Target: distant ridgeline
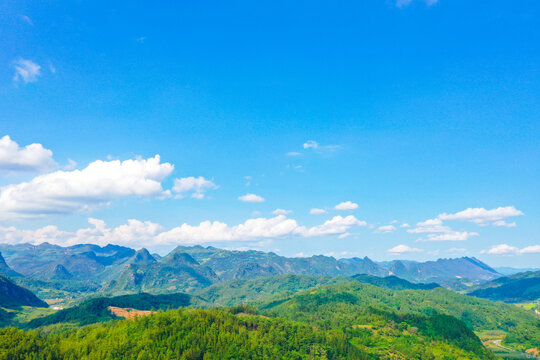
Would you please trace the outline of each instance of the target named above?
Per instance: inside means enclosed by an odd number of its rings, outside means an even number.
[[[338,259],[321,255],[303,258],[287,258],[276,254],[257,251],[232,251],[200,246],[188,247],[179,246],[165,257],[149,253],[145,248],[138,251],[123,246],[109,245],[104,247],[88,244],[64,247],[44,243],[37,246],[28,244],[12,245],[0,244],[0,251],[4,258],[0,258],[0,273],[12,277],[17,283],[30,289],[43,298],[76,298],[83,294],[99,291],[111,295],[135,293],[142,291],[153,293],[176,292],[192,292],[220,282],[235,279],[251,279],[282,274],[296,274],[334,276],[348,276],[364,274],[380,277],[393,276],[415,283],[437,283],[450,288],[460,288],[463,283],[474,284],[498,278],[500,274],[477,259],[467,257],[424,262],[398,261],[377,263],[366,257],[362,258]]]

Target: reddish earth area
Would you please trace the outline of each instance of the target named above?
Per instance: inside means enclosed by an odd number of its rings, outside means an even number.
[[[108,309],[111,313],[118,317],[121,317],[127,319],[133,319],[138,317],[147,316],[153,313],[152,311],[147,311],[139,310],[128,308],[124,308],[109,306]]]

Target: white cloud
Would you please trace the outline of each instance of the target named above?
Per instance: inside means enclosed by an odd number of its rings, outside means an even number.
[[[36,82],[38,78],[41,74],[41,66],[37,64],[30,60],[23,59],[19,59],[14,62],[15,73],[13,79],[15,82],[22,81],[26,83]]]
[[[407,223],[403,223],[403,224],[399,226],[402,228],[410,228],[410,225]]]
[[[520,253],[524,254],[527,253],[540,253],[540,245],[531,245],[533,246],[528,246],[520,250]]]
[[[244,223],[233,226],[217,221],[204,221],[199,224],[194,226],[185,223],[178,227],[176,227],[157,236],[156,240],[160,243],[166,244],[177,243],[199,243],[212,242],[235,241],[249,241],[264,238],[270,238],[281,237],[287,235],[293,235],[298,226],[296,220],[292,219],[287,219],[284,215],[280,215],[273,218],[262,218],[248,219]]]
[[[393,254],[413,253],[417,252],[421,252],[423,251],[422,249],[414,248],[411,247],[403,244],[399,245],[387,250],[389,252]]]
[[[69,158],[68,159],[68,165],[67,163],[64,167],[65,170],[72,170],[76,168],[77,166],[77,162]]]
[[[254,194],[248,193],[248,194],[241,196],[238,197],[239,200],[243,202],[249,202],[253,203],[264,202],[264,198],[260,196]]]
[[[276,209],[272,212],[272,214],[277,215],[287,215],[293,212],[291,211],[293,210],[279,209],[280,208]]]
[[[51,150],[44,148],[42,144],[37,143],[33,143],[22,148],[6,134],[5,136],[0,139],[0,171],[16,172],[21,171],[41,172],[54,169],[57,165],[52,157],[53,154]]]
[[[483,250],[480,252],[484,254],[499,255],[514,255],[523,254],[540,253],[540,245],[534,245],[525,247],[521,249],[516,247],[505,244],[501,244],[492,247],[487,250]]]
[[[377,228],[377,232],[385,233],[389,233],[395,231],[396,229],[396,227],[392,225],[388,225],[384,226],[381,226]]]
[[[343,239],[348,237],[352,235],[351,233],[347,232],[341,234],[337,237],[340,239]]]
[[[423,242],[427,242],[448,241],[466,241],[469,237],[474,236],[478,236],[479,234],[475,232],[467,232],[449,231],[451,232],[435,234],[435,233],[427,234],[427,239],[419,239],[416,241]]]
[[[367,226],[367,222],[356,219],[353,215],[346,216],[348,217],[336,216],[329,220],[328,220],[321,225],[315,226],[311,228],[299,228],[296,232],[306,237],[319,236],[329,235],[334,234],[341,234],[346,232],[353,226]]]
[[[111,201],[119,197],[132,195],[139,196],[152,196],[161,197],[170,196],[170,191],[164,191],[160,182],[173,171],[174,167],[168,163],[160,163],[160,158],[158,154],[152,158],[146,159],[103,161],[99,160],[91,163],[83,170],[59,171],[38,176],[28,182],[0,187],[0,220],[27,219],[41,218],[51,215],[62,215],[86,211],[106,205]]]
[[[174,197],[179,198],[183,198],[187,192],[192,192],[191,197],[198,199],[203,199],[207,190],[217,189],[218,187],[216,184],[209,180],[208,180],[201,176],[197,177],[192,177],[178,178],[174,180],[174,185],[172,189],[177,195]]]
[[[413,1],[414,0],[396,0],[396,6],[400,8],[410,5]],[[423,1],[427,6],[431,6],[437,3],[439,1],[437,0],[423,0]]]
[[[340,235],[344,237],[349,235],[348,230],[354,226],[365,226],[365,222],[357,219],[353,216],[343,217],[337,216],[320,225],[309,228],[303,226],[299,226],[296,220],[286,218],[283,214],[272,218],[257,218],[249,219],[240,224],[231,226],[219,221],[204,221],[197,225],[190,225],[186,223],[168,230],[156,223],[131,219],[125,224],[110,229],[103,220],[92,218],[87,219],[91,226],[71,232],[63,231],[52,225],[35,230],[20,230],[14,227],[0,227],[0,238],[7,243],[29,243],[36,244],[46,242],[62,245],[71,245],[81,243],[92,243],[102,245],[111,243],[136,247],[154,247],[183,244],[195,244],[215,242],[249,242],[258,241],[257,246],[267,246],[272,239],[287,237],[312,237],[330,235]]]
[[[29,25],[33,26],[34,25],[33,22],[30,17],[29,17],[25,15],[22,14],[18,16],[20,19]]]
[[[115,244],[136,247],[146,247],[152,244],[156,235],[163,231],[163,226],[149,221],[142,221],[131,219],[127,223],[114,228],[108,228],[103,220],[91,218],[88,221],[92,227],[80,229],[74,232],[61,231],[56,226],[50,225],[34,230],[19,230],[14,227],[0,227],[0,236],[4,242],[11,244],[23,243],[38,244],[45,242],[66,246],[83,243],[90,243],[100,245]]]
[[[513,206],[507,206],[505,207],[499,207],[494,209],[488,210],[484,208],[471,208],[452,214],[443,213],[437,217],[441,220],[450,220],[467,221],[475,223],[479,225],[488,225],[490,224],[498,226],[512,226],[512,224],[506,224],[503,220],[509,217],[521,216],[525,214]]]
[[[463,248],[451,248],[447,251],[450,253],[462,253],[467,252],[467,249]]]
[[[460,232],[452,230],[450,227],[443,225],[442,219],[437,218],[433,219],[429,219],[425,221],[417,223],[416,227],[407,230],[407,232],[414,234],[427,234],[427,238],[421,238],[416,241],[423,241],[427,242],[432,241],[434,242],[439,241],[463,241],[468,240],[469,237],[474,236],[478,236],[479,234],[475,232]]]
[[[287,156],[299,156],[303,154],[299,152],[293,152],[295,151],[286,153]]]
[[[516,223],[515,222],[509,223],[503,220],[494,221],[492,225],[496,226],[505,227],[516,227]]]
[[[347,202],[343,202],[335,206],[334,209],[339,210],[354,210],[358,208],[358,204],[354,203],[350,201],[345,201]]]
[[[318,215],[327,213],[327,211],[323,209],[317,208],[313,208],[310,210],[310,214],[314,215]]]
[[[341,146],[339,145],[320,145],[317,141],[313,140],[308,140],[303,144],[303,148],[307,150],[308,149],[310,149],[320,154],[329,154],[341,148]]]
[[[309,140],[303,144],[303,148],[306,149],[312,148],[315,149],[319,148],[319,143],[313,140]]]

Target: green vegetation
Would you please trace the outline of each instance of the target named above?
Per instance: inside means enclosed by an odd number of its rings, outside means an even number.
[[[520,273],[505,277],[502,277],[489,282],[484,283],[476,288],[475,290],[469,292],[469,295],[488,299],[496,301],[503,301],[513,303],[532,301],[540,299],[540,271],[530,272]]]
[[[24,288],[17,285],[9,279],[1,275],[0,276],[0,307],[9,308],[11,309],[26,305],[27,306],[44,307],[49,306],[44,302],[38,298],[30,291]]]
[[[392,291],[366,284],[362,284],[355,282],[350,282],[326,286],[302,292],[289,298],[278,301],[273,301],[261,307],[266,313],[300,320],[303,313],[306,317],[302,319],[311,321],[311,317],[320,319],[328,306],[328,317],[324,326],[329,328],[354,321],[363,314],[374,309],[402,315],[415,314],[427,316],[438,314],[450,315],[464,322],[468,328],[476,331],[485,330],[502,330],[509,334],[504,341],[504,345],[517,349],[522,349],[540,346],[540,318],[529,312],[509,304],[491,302],[487,300],[470,297],[440,288],[432,290],[414,290]],[[363,325],[369,325],[371,321],[368,317]],[[343,314],[344,318],[340,318],[338,314]],[[336,309],[343,309],[337,313]]]
[[[109,311],[108,307],[111,306],[123,308],[133,308],[139,310],[165,310],[188,306],[191,302],[192,297],[188,295],[179,293],[177,294],[153,295],[143,293],[135,295],[127,295],[110,298],[101,298],[91,299],[86,301],[80,305],[70,308],[62,310],[48,316],[34,319],[29,322],[25,327],[30,328],[34,328],[56,324],[66,324],[85,325],[112,320],[118,318]]]

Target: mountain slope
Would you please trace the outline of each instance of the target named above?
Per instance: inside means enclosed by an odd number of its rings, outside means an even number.
[[[132,263],[127,266],[117,279],[110,282],[103,290],[107,294],[137,293],[141,291],[155,293],[176,292],[183,291],[181,292],[191,291],[194,289],[206,287],[219,280],[217,276],[209,267],[200,265],[193,257],[186,253],[180,253],[176,252],[169,255],[159,261]]]
[[[540,299],[540,271],[534,272],[527,272],[499,278],[483,284],[473,291],[469,292],[469,295],[492,300],[514,303],[518,302],[533,301]]]
[[[13,283],[9,278],[0,275],[0,307],[9,308],[17,308],[21,306],[49,307],[45,302],[44,302],[38,298],[30,291]]]
[[[156,295],[142,293],[134,295],[127,295],[109,298],[102,297],[88,300],[77,306],[62,310],[45,317],[35,319],[29,322],[26,327],[31,328],[62,323],[76,324],[78,326],[107,321],[118,318],[107,308],[111,306],[123,308],[130,308],[140,310],[160,310],[175,309],[190,305],[192,301],[192,296],[180,293],[176,294]]]
[[[429,290],[440,287],[438,284],[434,283],[425,284],[423,283],[412,283],[406,280],[399,278],[395,276],[388,276],[383,278],[365,274],[360,274],[350,277],[358,282],[371,284],[380,287],[393,290],[405,290],[409,289],[416,290]]]
[[[0,254],[0,275],[2,275],[10,277],[15,277],[20,276],[22,275],[18,273],[9,267],[2,255],[1,251]]]

